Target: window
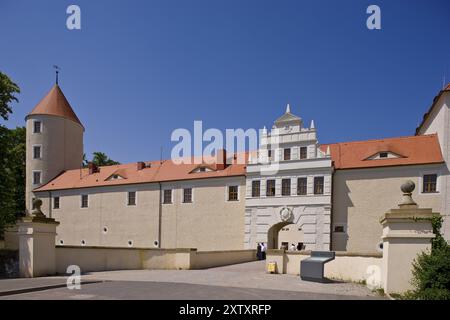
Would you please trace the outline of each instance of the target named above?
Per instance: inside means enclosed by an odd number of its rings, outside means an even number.
[[[128,194],[127,205],[130,206],[135,206],[136,204],[136,191],[129,191]]]
[[[300,159],[306,159],[307,157],[307,147],[300,147]]]
[[[58,197],[54,197],[53,202],[53,209],[59,209],[60,207],[60,198]]]
[[[336,225],[334,228],[334,232],[337,233],[344,233],[345,231],[345,229],[343,225]]]
[[[228,201],[237,201],[238,199],[238,186],[229,186],[228,189]]]
[[[266,192],[266,196],[275,196],[275,180],[267,180]]]
[[[297,183],[297,195],[306,195],[307,193],[307,178],[305,177],[301,178],[298,178]]]
[[[271,159],[272,157],[272,151],[270,148],[268,151],[268,158]]]
[[[41,172],[39,171],[34,171],[33,174],[33,184],[40,184],[41,182]]]
[[[258,180],[254,181],[252,181],[252,197],[260,197],[260,181]]]
[[[166,189],[165,191],[164,189],[163,198],[163,203],[166,204],[171,204],[172,202],[172,190],[170,189]]]
[[[379,154],[379,158],[387,158],[388,157],[388,153],[386,152],[382,152],[380,153]]]
[[[291,158],[291,150],[290,148],[286,148],[285,150],[284,148],[284,160],[290,160]]]
[[[291,193],[291,179],[282,179],[282,195],[285,196],[289,196]]]
[[[423,176],[423,193],[432,193],[437,192],[437,174],[427,174]]]
[[[183,191],[183,203],[191,203],[192,201],[192,188],[184,188]]]
[[[41,133],[41,128],[42,130],[41,123],[40,121],[39,121],[34,121],[33,126],[33,133]]]
[[[323,194],[324,192],[324,177],[314,177],[314,194]]]
[[[199,172],[206,172],[206,168],[204,167],[200,167],[199,170]]]
[[[88,208],[88,195],[81,195],[81,208]]]
[[[41,159],[41,146],[33,146],[33,159]]]

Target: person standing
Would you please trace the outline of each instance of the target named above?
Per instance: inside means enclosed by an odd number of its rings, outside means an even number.
[[[262,249],[260,243],[258,243],[257,246],[257,253],[256,251],[257,260],[262,260],[262,256],[261,249]]]
[[[261,250],[262,256],[262,260],[265,260],[266,258],[266,247],[264,243],[261,243]]]

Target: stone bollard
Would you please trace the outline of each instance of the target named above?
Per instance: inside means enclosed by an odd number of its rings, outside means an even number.
[[[39,199],[35,199],[34,204],[36,208],[31,215],[26,216],[17,221],[19,241],[19,271],[21,277],[34,277],[52,275],[56,274],[56,264],[55,245],[56,227],[60,224],[53,219],[45,216],[40,209],[43,201]]]
[[[420,208],[413,200],[411,195],[416,185],[411,181],[407,181],[401,187],[403,194],[402,200],[398,208],[390,210],[384,214],[380,221],[383,227],[383,235],[382,233],[383,245],[382,282],[385,293],[402,293],[413,288],[411,284],[412,274],[412,264],[419,254],[424,251],[431,250],[431,241],[435,236],[432,229],[431,218],[440,214],[432,212],[432,209]]]

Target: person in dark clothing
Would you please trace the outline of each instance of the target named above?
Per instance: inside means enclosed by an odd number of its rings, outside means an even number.
[[[266,247],[264,243],[261,243],[261,259],[264,260],[266,259]]]
[[[257,254],[257,260],[262,260],[262,257],[261,246],[259,242],[257,245],[257,251],[256,256]]]
[[[303,247],[303,244],[302,243],[298,243],[297,248],[298,251],[301,251]]]

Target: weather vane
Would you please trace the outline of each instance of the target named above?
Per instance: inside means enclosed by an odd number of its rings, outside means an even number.
[[[55,68],[56,76],[56,83],[58,86],[58,76],[60,68],[59,66],[55,65],[53,65],[54,70]]]

